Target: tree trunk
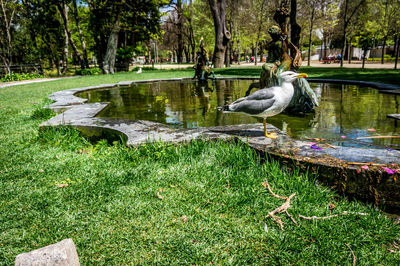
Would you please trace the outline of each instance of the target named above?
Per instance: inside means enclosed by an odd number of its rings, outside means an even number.
[[[64,54],[63,61],[63,68],[62,73],[65,74],[67,72],[68,68],[68,60],[69,50],[69,46],[68,35],[65,29],[64,28],[65,38]]]
[[[222,68],[224,65],[225,52],[227,44],[230,38],[230,33],[226,30],[225,25],[225,20],[226,0],[208,0],[211,11],[213,16],[215,32],[215,45],[213,57],[213,61],[214,67],[218,68]]]
[[[79,35],[82,48],[84,64],[85,64],[86,68],[89,68],[89,64],[88,62],[86,45],[85,41],[83,37],[82,31],[80,25],[80,21],[77,4],[76,1],[78,0],[73,0],[72,3],[73,1],[74,12],[73,12],[75,20]]]
[[[351,47],[352,37],[349,37],[348,46],[348,53],[347,51],[348,57],[348,63],[351,64]]]
[[[312,33],[314,20],[314,16],[315,8],[313,4],[312,9],[310,25],[309,40],[308,58],[308,62],[307,65],[310,66],[311,59],[311,55],[312,39]]]
[[[8,0],[7,1],[1,0],[2,15],[1,17],[3,21],[5,31],[6,35],[6,42],[3,41],[3,38],[1,38],[1,43],[3,47],[1,56],[4,64],[5,66],[6,74],[12,73],[11,72],[12,59],[13,49],[13,43],[11,33],[11,28],[12,26],[15,13],[15,9],[12,10],[10,16],[8,16],[6,11],[8,10],[7,4]],[[0,30],[1,32],[3,29]]]
[[[57,7],[60,14],[63,20],[65,30],[66,30],[68,36],[69,42],[74,52],[78,59],[82,69],[86,68],[85,67],[85,64],[83,63],[83,59],[81,54],[77,48],[74,41],[73,40],[70,31],[68,21],[68,11],[64,12],[66,9],[64,1],[62,1],[62,5],[60,2],[57,2]]]
[[[394,69],[397,69],[398,60],[400,47],[400,37],[398,34],[397,36],[397,45],[395,53],[395,62]]]
[[[365,67],[365,62],[368,49],[368,46],[367,46],[365,47],[364,48],[363,53],[362,66],[363,70]]]
[[[232,46],[230,42],[229,41],[226,48],[226,52],[225,63],[226,67],[230,67],[231,65],[231,60]]]
[[[177,37],[178,47],[177,51],[178,63],[183,63],[183,59],[184,47],[183,28],[183,15],[182,4],[182,0],[177,0],[176,6],[177,16],[177,30],[178,28]]]
[[[381,58],[381,64],[384,64],[384,60],[385,50],[387,39],[388,35],[387,37],[388,32],[385,32],[383,43]],[[388,2],[390,1],[386,0],[385,3],[385,7],[384,24],[385,28],[387,28],[386,25],[388,14]]]
[[[190,62],[190,49],[189,45],[185,47],[184,50],[186,59],[185,62],[188,63]]]
[[[324,49],[323,52],[322,57],[326,57],[327,55],[327,48],[328,38],[324,33],[323,41],[324,45]]]
[[[341,50],[341,56],[340,67],[343,67],[344,54],[344,50],[346,45],[346,35],[347,23],[346,16],[347,18],[348,4],[348,0],[345,0],[345,6],[343,24],[343,46]]]
[[[237,43],[238,51],[238,65],[240,65],[241,52],[240,47],[240,29],[238,32],[238,39]]]
[[[291,0],[290,3],[290,23],[291,31],[290,40],[294,46],[299,47],[299,45],[301,29],[300,25],[298,24],[296,20],[297,14],[297,0]],[[290,50],[290,51],[293,58],[296,56],[296,52],[297,52],[292,46]]]
[[[118,38],[120,22],[121,13],[121,9],[119,6],[117,13],[117,17],[115,21],[112,29],[109,36],[108,40],[106,53],[104,57],[103,64],[103,70],[104,74],[114,74],[114,70],[116,53],[118,42]],[[149,56],[151,53],[151,51],[149,51]]]
[[[263,0],[262,5],[261,3],[261,8],[260,15],[258,23],[257,38],[256,42],[255,57],[254,64],[257,65],[257,60],[259,44],[260,35],[261,31],[263,18],[264,12],[263,13],[264,9],[265,1],[267,0]]]
[[[381,64],[384,64],[384,59],[386,44],[387,40],[387,36],[384,36],[383,44],[382,49],[381,60]]]

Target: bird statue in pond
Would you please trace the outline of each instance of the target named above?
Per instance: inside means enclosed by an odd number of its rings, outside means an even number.
[[[291,71],[285,71],[280,74],[279,79],[279,86],[275,86],[257,91],[246,97],[241,98],[230,104],[222,107],[222,112],[243,113],[247,115],[259,117],[263,118],[264,132],[265,136],[273,139],[277,137],[274,133],[267,133],[266,126],[266,118],[269,117],[274,116],[282,112],[289,104],[294,94],[294,88],[292,82],[298,78],[303,78],[308,76],[304,73],[298,73]]]

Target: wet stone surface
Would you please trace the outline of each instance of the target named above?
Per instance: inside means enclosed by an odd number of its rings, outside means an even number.
[[[251,124],[184,129],[173,129],[163,124],[144,120],[132,120],[101,118],[95,116],[106,107],[108,103],[96,103],[84,104],[85,100],[74,96],[75,93],[98,88],[106,88],[114,86],[130,86],[133,82],[129,81],[116,84],[107,84],[98,86],[75,89],[53,93],[50,98],[56,101],[48,107],[54,110],[67,110],[45,122],[40,126],[43,128],[51,126],[74,126],[89,136],[112,138],[117,139],[121,137],[125,140],[127,145],[139,145],[147,142],[158,141],[176,143],[189,142],[195,139],[237,139],[246,143],[261,153],[280,161],[288,167],[298,167],[305,171],[318,172],[319,179],[326,184],[333,186],[342,194],[362,200],[372,202],[389,212],[400,213],[400,179],[396,179],[400,173],[389,174],[382,167],[398,169],[400,161],[400,150],[368,149],[334,146],[322,143],[317,143],[318,149],[312,148],[310,143],[293,139],[272,125],[268,125],[267,132],[274,132],[279,136],[274,141],[263,136],[263,124]],[[370,165],[368,170],[361,169],[363,163]],[[150,82],[147,80],[139,82]]]

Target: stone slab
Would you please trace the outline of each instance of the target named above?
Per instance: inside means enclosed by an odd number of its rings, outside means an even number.
[[[15,266],[79,266],[80,264],[77,252],[74,244],[72,239],[65,239],[55,244],[51,245],[32,251],[28,253],[24,253],[17,255],[15,262]]]

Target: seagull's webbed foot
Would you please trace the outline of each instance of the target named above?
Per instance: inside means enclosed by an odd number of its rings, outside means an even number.
[[[276,139],[277,137],[276,133],[270,132],[272,133],[268,133],[266,127],[266,119],[264,119],[263,122],[264,129],[264,133],[265,137],[272,139]]]
[[[271,133],[265,133],[265,137],[273,139],[275,139],[279,136],[275,135],[277,134],[273,132]]]

